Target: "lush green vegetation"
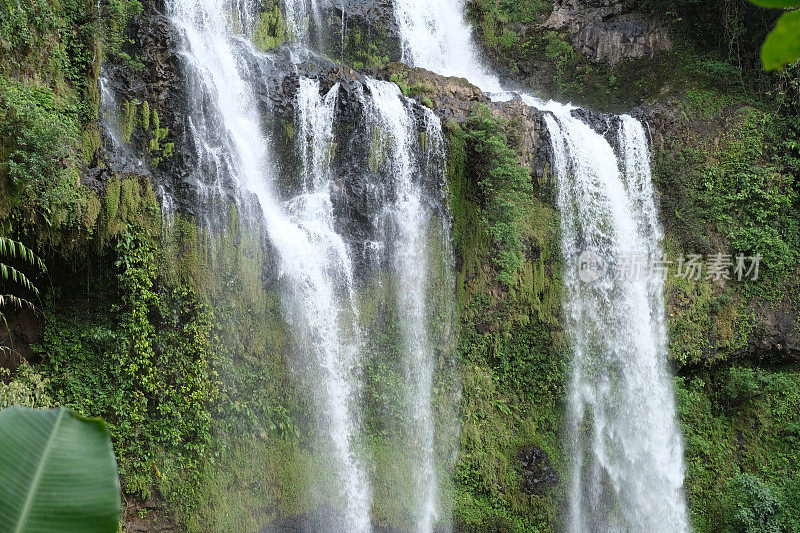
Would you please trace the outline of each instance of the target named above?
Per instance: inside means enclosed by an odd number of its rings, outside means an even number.
[[[694,373],[690,376],[677,378],[678,407],[685,438],[688,469],[687,485],[694,526],[699,531],[717,531],[724,530],[740,532],[773,531],[797,531],[800,526],[799,490],[800,486],[796,471],[800,416],[800,375],[796,366],[776,370],[733,364]]]
[[[100,11],[93,0],[68,0],[61,2],[5,2],[0,5],[0,148],[0,216],[20,232],[27,222],[42,222],[36,233],[38,238],[47,237],[49,229],[67,228],[78,231],[89,211],[90,193],[76,185],[80,184],[79,166],[90,161],[99,145],[99,135],[95,121],[99,99],[97,84],[100,65],[104,57],[121,57],[124,40],[123,32],[126,19],[141,10],[141,4],[135,0],[114,0],[103,4]]]
[[[560,326],[560,259],[558,249],[558,217],[553,207],[525,191],[532,190],[530,171],[517,162],[517,153],[510,138],[515,125],[493,119],[485,108],[477,108],[464,128],[451,124],[448,130],[449,147],[448,176],[458,267],[458,300],[461,331],[458,348],[463,371],[461,451],[456,470],[455,522],[466,531],[527,531],[557,529],[561,490],[554,486],[542,495],[530,495],[522,491],[522,472],[516,458],[521,447],[533,445],[545,450],[557,470],[563,474],[567,465],[561,453],[558,429],[563,416],[566,345]]]
[[[514,23],[529,23],[533,22],[542,15],[552,10],[552,4],[542,0],[521,0],[517,1],[507,0],[500,1],[488,0],[478,0],[469,3],[470,16],[475,20],[487,45],[505,54],[521,44],[521,37],[508,26]]]
[[[519,163],[514,149],[509,146],[508,132],[513,135],[514,127],[502,124],[492,117],[488,108],[480,107],[466,125],[470,161],[476,166],[475,173],[481,205],[481,218],[492,242],[493,258],[498,270],[497,279],[513,291],[517,275],[524,263],[522,226],[527,213],[524,204],[532,191],[530,170]]]
[[[131,0],[76,0],[19,2],[0,0],[0,234],[25,243],[48,263],[49,278],[30,279],[42,290],[41,336],[27,362],[0,371],[0,408],[14,404],[42,407],[68,406],[83,415],[105,417],[114,443],[125,497],[141,518],[173,522],[190,531],[256,530],[278,517],[310,511],[309,479],[327,474],[314,450],[309,408],[284,360],[291,345],[275,289],[264,288],[265,260],[256,229],[242,225],[232,207],[225,229],[211,235],[188,216],[179,215],[165,226],[151,182],[141,177],[108,175],[101,188],[81,185],[99,145],[97,77],[103,59],[136,71],[143,63],[127,54],[126,21],[143,7]],[[654,170],[670,253],[740,253],[764,256],[761,282],[667,279],[670,349],[688,465],[687,490],[694,526],[699,531],[790,531],[800,529],[800,482],[798,478],[800,371],[778,347],[756,342],[775,327],[770,316],[798,316],[797,268],[800,245],[800,83],[796,64],[773,74],[761,71],[759,47],[779,15],[742,2],[675,0],[640,7],[670,18],[675,48],[656,59],[629,59],[612,66],[590,63],[558,32],[529,28],[545,19],[552,7],[539,0],[474,0],[469,11],[492,58],[542,91],[604,110],[626,111],[643,103],[654,109]],[[568,471],[560,440],[568,349],[560,325],[561,293],[558,220],[547,175],[535,176],[520,161],[519,125],[478,106],[465,123],[447,123],[447,178],[457,260],[459,335],[454,347],[442,342],[437,358],[457,353],[462,373],[461,430],[452,488],[454,520],[466,531],[542,531],[558,529],[564,488],[551,487],[541,495],[525,494],[517,454],[523,445],[542,448],[563,478]],[[398,452],[390,446],[404,414],[383,408],[399,402],[396,317],[377,310],[393,280],[386,278],[358,293],[363,324],[383,333],[371,340],[373,353],[364,394],[374,469],[388,473]],[[175,150],[154,99],[122,103],[119,113],[122,136],[148,153],[154,168]],[[329,44],[329,54],[359,69],[384,66],[399,50],[384,27],[348,27],[344,40]],[[265,2],[252,36],[256,45],[267,51],[291,39],[277,3]],[[376,486],[380,525],[403,523],[407,474],[396,470],[397,486]],[[433,86],[393,77],[403,93],[432,107]],[[441,405],[455,396],[442,374],[436,388]],[[369,164],[378,167],[388,147],[375,142]],[[167,513],[138,506],[148,497],[167,506]]]

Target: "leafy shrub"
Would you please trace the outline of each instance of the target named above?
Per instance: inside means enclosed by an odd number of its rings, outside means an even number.
[[[0,410],[15,405],[48,409],[56,405],[46,391],[49,384],[49,379],[34,371],[30,365],[23,363],[17,367],[16,374],[12,380],[10,370],[0,367]],[[3,379],[10,379],[7,383]]]
[[[529,170],[517,161],[516,152],[509,145],[509,140],[502,124],[493,118],[488,108],[484,107],[478,108],[467,123],[467,138],[474,157],[478,183],[483,205],[482,215],[487,225],[490,237],[495,245],[494,261],[499,270],[497,277],[505,286],[510,288],[514,285],[517,273],[524,261],[521,238],[521,227],[524,211],[520,204],[526,194],[532,190]]]
[[[771,489],[755,476],[744,473],[731,479],[728,484],[725,502],[727,529],[730,533],[781,533],[788,531],[780,518],[781,510],[781,502]]]

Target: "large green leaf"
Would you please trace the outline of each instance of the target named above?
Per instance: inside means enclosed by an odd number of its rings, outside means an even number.
[[[785,9],[792,8],[800,6],[800,0],[750,0],[750,2],[761,7],[768,8],[781,8]]]
[[[117,531],[120,512],[119,483],[116,462],[106,425],[102,420],[81,418],[65,408],[47,411],[14,406],[0,412],[0,532],[27,533],[82,532],[112,533]]]
[[[768,70],[778,69],[795,62],[800,58],[800,10],[784,13],[778,20],[774,29],[767,37],[762,48],[761,56],[764,68]]]

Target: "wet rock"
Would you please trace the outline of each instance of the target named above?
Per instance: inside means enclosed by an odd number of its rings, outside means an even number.
[[[549,133],[544,119],[545,113],[527,105],[519,99],[515,98],[507,102],[497,103],[491,103],[490,108],[495,116],[511,121],[516,135],[515,139],[517,151],[520,155],[520,162],[531,169],[532,174],[540,176],[545,173],[552,159],[552,152]]]
[[[635,12],[635,3],[629,0],[565,0],[554,4],[554,8],[549,18],[542,26],[546,29],[566,32],[574,49],[593,61],[614,64],[624,59],[645,57],[652,58],[662,52],[670,50],[672,46],[666,21],[649,14]]]
[[[394,17],[393,6],[391,0],[322,0],[318,3],[323,11],[345,13],[346,19],[355,22],[357,21],[366,25],[388,25],[395,34],[397,27]]]
[[[151,133],[141,128],[134,128],[130,143],[125,146],[118,146],[105,139],[99,157],[102,162],[93,172],[91,168],[86,177],[101,185],[112,174],[134,174],[150,178],[156,188],[176,193],[180,184],[186,181],[193,159],[193,153],[183,137],[186,130],[187,101],[184,95],[186,77],[177,55],[177,44],[179,37],[167,17],[151,6],[131,19],[127,33],[132,42],[127,43],[124,50],[133,60],[142,63],[141,69],[120,60],[114,60],[104,63],[103,70],[118,108],[116,114],[121,118],[123,105],[128,102],[141,106],[146,101],[151,112],[158,113],[161,128],[166,128],[169,132],[164,142],[174,142],[175,154],[162,160],[156,169],[148,150]],[[188,208],[188,201],[174,193],[177,202]]]
[[[44,318],[28,307],[22,307],[18,312],[13,309],[5,311],[5,322],[0,330],[0,368],[14,368],[24,360],[32,360],[36,354],[30,347],[43,341],[44,325]]]
[[[390,61],[400,60],[402,54],[398,27],[394,14],[393,4],[391,0],[320,0],[319,4],[324,26],[315,38],[316,42],[332,57],[336,57],[352,64],[359,62],[369,66],[371,61],[382,61],[388,57]]]
[[[517,460],[520,464],[522,468],[523,478],[522,490],[529,494],[542,495],[557,484],[559,480],[559,475],[553,467],[546,452],[540,448],[533,446],[527,446],[520,449],[517,456]]]
[[[479,88],[464,78],[442,76],[421,68],[410,68],[404,64],[395,62],[374,72],[375,76],[384,80],[399,79],[409,87],[425,88],[418,94],[419,99],[427,98],[433,105],[433,110],[443,121],[450,120],[457,122],[462,122],[466,120],[476,104],[489,104],[490,101]]]
[[[734,357],[750,359],[760,363],[787,363],[800,361],[800,321],[797,313],[790,301],[784,301],[777,304],[770,302],[762,302],[757,300],[752,302],[750,306],[754,317],[757,317],[756,325],[748,337],[747,346],[734,353]]]

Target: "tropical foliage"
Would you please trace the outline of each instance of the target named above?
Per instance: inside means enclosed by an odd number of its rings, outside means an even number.
[[[800,57],[800,8],[800,2],[796,0],[751,0],[754,4],[767,8],[773,8],[789,10],[778,19],[774,28],[765,41],[761,53],[762,62],[767,70],[774,70],[796,62]]]
[[[79,417],[66,408],[44,411],[21,407],[11,407],[0,412],[0,530],[27,533],[47,531],[79,531],[87,533],[112,533],[117,531],[120,511],[119,484],[114,454],[106,427],[102,420]]]
[[[28,248],[19,242],[5,237],[0,237],[0,280],[37,296],[39,295],[39,291],[32,281],[21,271],[11,264],[3,261],[16,260],[30,265],[37,268],[42,272],[46,271],[43,261]],[[9,293],[5,294],[0,293],[0,309],[6,306],[14,306],[18,308],[25,306],[33,308],[34,304],[29,299]],[[5,320],[3,313],[0,310],[0,319]]]

